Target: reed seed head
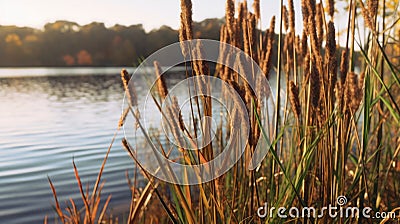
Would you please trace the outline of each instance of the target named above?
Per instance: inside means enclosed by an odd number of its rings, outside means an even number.
[[[303,65],[305,73],[308,74],[311,72],[310,69],[311,56],[310,55],[308,51],[304,57],[304,65]]]
[[[311,90],[311,102],[314,108],[317,108],[319,103],[320,96],[320,92],[321,82],[319,74],[315,64],[314,62],[311,66],[310,82]]]
[[[138,104],[137,99],[136,92],[133,85],[129,85],[130,76],[127,70],[126,69],[122,69],[121,72],[121,77],[125,92],[126,92],[127,98],[130,104],[130,106],[137,106]]]
[[[322,46],[322,42],[324,34],[324,29],[323,14],[322,7],[320,3],[317,4],[316,13],[316,28],[318,40],[317,39],[317,43],[319,50]]]
[[[378,12],[379,0],[368,0],[367,5],[368,3],[368,9],[370,18],[373,20],[375,20],[375,16],[376,17]]]
[[[180,21],[179,38],[181,45],[182,54],[187,58],[189,50],[187,45],[181,43],[184,41],[193,39],[192,20],[192,4],[191,0],[181,0],[181,8]]]
[[[289,22],[288,11],[286,7],[287,6],[283,6],[283,21],[284,29],[287,31],[289,28]]]
[[[334,4],[335,6],[335,1],[333,0],[328,0],[327,3],[327,8],[328,12],[332,19],[334,16],[335,8]]]
[[[128,108],[125,109],[121,115],[118,123],[118,128],[121,128],[123,126],[127,116],[130,110],[129,106]]]
[[[273,16],[270,23],[270,27],[267,32],[268,36],[267,46],[264,57],[264,61],[262,65],[262,70],[264,74],[265,74],[267,78],[269,77],[269,73],[271,69],[272,65],[273,44],[274,43],[275,31],[274,33],[275,25],[275,16]]]
[[[305,28],[302,33],[301,44],[301,53],[304,58],[308,52],[308,38]]]
[[[233,37],[235,24],[235,1],[233,0],[227,0],[226,5],[226,13],[225,11],[226,23],[227,29],[230,37]]]
[[[336,49],[335,30],[335,29],[334,25],[332,21],[329,21],[328,26],[327,36],[326,47],[326,54],[328,66],[327,64],[330,80],[330,84],[332,88],[333,88],[337,80],[337,68]]]
[[[297,120],[301,119],[300,118],[301,110],[299,96],[299,92],[298,88],[292,80],[289,83],[289,98],[292,108],[292,109]]]
[[[254,12],[256,20],[259,20],[260,18],[260,0],[254,0],[253,5]]]
[[[362,89],[359,88],[359,81],[356,73],[352,72],[349,72],[346,79],[345,88],[344,99],[348,109],[353,113],[357,110],[361,102],[362,98]]]
[[[179,105],[178,100],[176,96],[175,95],[172,99],[172,105],[175,116],[176,118],[177,116],[177,123],[179,127],[182,130],[180,131],[184,131],[185,127],[183,120],[182,113]]]
[[[158,91],[159,94],[162,99],[164,99],[166,98],[168,94],[168,90],[166,84],[164,76],[162,75],[162,71],[161,67],[157,61],[154,61],[154,65],[156,73],[157,78],[156,83]]]
[[[341,56],[340,71],[341,77],[340,77],[342,84],[345,82],[348,70],[348,51],[346,50],[342,50]]]
[[[293,0],[288,0],[288,5],[289,21],[289,28],[290,32],[295,33],[295,11],[294,9]]]
[[[367,27],[369,27],[371,31],[375,31],[375,28],[374,17],[371,17],[372,11],[371,9],[367,8],[363,5],[361,7],[361,12],[364,19],[364,23],[365,23]]]
[[[307,35],[308,33],[308,19],[310,14],[309,11],[307,4],[307,0],[302,0],[301,2],[301,6],[303,22],[303,28],[306,32]]]
[[[361,91],[364,87],[364,82],[365,76],[365,72],[362,72],[360,75],[358,82],[358,87]]]

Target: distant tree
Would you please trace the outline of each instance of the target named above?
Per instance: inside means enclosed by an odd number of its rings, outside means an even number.
[[[80,65],[92,65],[93,63],[92,58],[90,54],[90,53],[85,50],[82,50],[78,52],[76,56],[77,60],[77,64]]]
[[[75,58],[72,56],[68,54],[64,56],[63,55],[63,60],[65,63],[65,65],[70,66],[76,65],[75,64]]]
[[[105,66],[117,66],[137,64],[140,58],[144,58],[163,47],[178,41],[178,32],[170,27],[164,26],[146,33],[141,24],[126,26],[116,24],[112,27],[108,28],[102,23],[95,22],[81,26],[77,23],[63,20],[59,20],[54,22],[45,24],[43,31],[26,27],[6,26],[0,26],[0,66],[67,66],[82,65]],[[194,22],[195,38],[219,39],[219,30],[222,23],[222,19],[208,19],[201,22]]]

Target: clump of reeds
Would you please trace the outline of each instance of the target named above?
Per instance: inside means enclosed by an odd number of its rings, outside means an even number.
[[[375,153],[375,148],[369,145],[370,139],[377,137],[367,129],[372,125],[379,125],[381,121],[357,120],[359,114],[369,115],[373,113],[373,98],[378,99],[384,95],[371,94],[372,86],[385,90],[390,99],[390,89],[382,85],[377,85],[376,79],[372,84],[371,70],[375,72],[376,60],[370,60],[374,63],[362,68],[359,77],[354,71],[354,30],[349,26],[347,41],[350,45],[341,50],[341,55],[336,54],[340,49],[337,44],[336,37],[338,33],[334,25],[335,0],[328,0],[326,6],[313,0],[301,2],[301,11],[303,19],[303,32],[296,36],[294,1],[288,0],[288,6],[282,5],[282,24],[286,33],[285,37],[280,30],[278,43],[284,47],[276,46],[275,17],[272,17],[269,28],[264,32],[257,31],[257,25],[261,20],[259,1],[254,1],[252,13],[247,7],[247,2],[238,2],[226,0],[225,24],[221,26],[220,40],[241,49],[259,65],[266,77],[273,75],[275,67],[278,73],[284,70],[288,93],[283,112],[280,103],[274,112],[284,116],[274,124],[263,121],[268,116],[262,113],[273,109],[263,102],[267,96],[259,81],[255,93],[237,73],[222,65],[217,65],[216,74],[231,86],[231,90],[225,90],[224,97],[230,97],[233,89],[239,97],[233,99],[243,101],[250,116],[250,136],[246,146],[245,159],[223,176],[209,183],[195,187],[183,188],[187,197],[182,201],[171,202],[169,206],[164,206],[172,220],[178,219],[184,222],[197,223],[240,222],[249,217],[257,218],[255,213],[257,206],[266,201],[284,206],[315,206],[335,202],[336,197],[346,194],[353,204],[363,205],[370,202],[361,201],[361,195],[368,193],[374,195],[379,191],[368,192],[362,185],[372,183],[379,187],[379,182],[365,175],[367,169],[375,170],[387,161],[380,161],[373,165],[369,164],[366,156],[368,152]],[[274,137],[270,155],[266,157],[256,171],[246,171],[244,162],[255,153],[258,138]],[[173,98],[168,112],[172,126],[171,132],[179,140],[181,131],[193,136],[184,126],[176,98]],[[181,19],[180,42],[191,39],[191,1],[181,1]],[[377,1],[368,1],[367,6],[360,5],[367,24],[376,36]],[[227,128],[225,139],[235,133],[235,129],[240,129],[240,121],[244,111],[234,109],[230,120],[226,122]],[[230,55],[221,44],[219,61],[235,64],[242,72],[242,58]],[[207,97],[202,97],[202,104],[192,103],[192,112],[197,111],[211,117],[211,105]],[[207,152],[221,150],[221,142],[197,151],[204,162],[213,159]],[[203,61],[196,61],[191,64],[195,75],[209,74],[208,68]],[[200,43],[189,52],[187,46],[182,46],[182,51],[185,56],[192,52],[196,57],[202,54]],[[197,89],[203,96],[208,91],[206,78],[200,77]],[[349,24],[355,24],[356,13],[349,12]],[[360,179],[350,178],[347,173],[350,168],[353,174],[359,175]],[[355,10],[358,6],[352,0],[348,10]],[[313,220],[317,223],[326,223],[328,218]],[[279,222],[277,217],[269,217],[268,222]],[[362,126],[364,135],[360,141],[359,126]],[[375,48],[364,52],[376,52],[376,44],[367,46]],[[186,158],[186,163],[197,163],[193,158]],[[179,190],[172,186],[173,194],[180,195]],[[393,108],[389,108],[394,117],[399,113]],[[194,189],[200,191],[199,196],[191,194]],[[295,117],[295,126],[291,122],[290,115]],[[258,81],[250,74],[250,81]],[[275,60],[274,55],[285,60]],[[159,82],[160,89],[166,89]],[[274,153],[277,148],[281,154]]]
[[[248,113],[250,137],[244,142],[236,142],[245,148],[242,158],[228,172],[212,181],[194,186],[180,186],[173,184],[163,184],[154,178],[139,164],[133,147],[124,139],[122,144],[149,182],[130,209],[130,223],[137,221],[148,222],[142,212],[152,203],[146,203],[156,197],[171,223],[231,223],[258,222],[279,223],[283,222],[322,223],[362,223],[368,221],[362,217],[354,218],[339,217],[333,220],[328,217],[310,218],[304,217],[291,220],[281,220],[274,211],[272,216],[262,220],[257,217],[257,209],[266,202],[277,207],[315,207],[319,209],[329,204],[334,205],[338,196],[346,196],[349,205],[361,208],[369,206],[378,211],[395,209],[397,202],[395,196],[400,176],[393,162],[398,161],[399,147],[393,146],[400,123],[400,111],[395,91],[400,88],[397,69],[387,57],[388,39],[384,34],[392,34],[385,24],[376,24],[388,18],[384,8],[381,16],[378,1],[368,0],[365,6],[361,1],[350,1],[348,8],[348,27],[345,48],[338,46],[337,38],[339,31],[334,22],[335,0],[328,0],[326,6],[321,2],[301,0],[301,12],[303,20],[302,34],[296,34],[295,12],[292,0],[285,7],[281,1],[282,21],[278,21],[279,33],[275,34],[275,15],[271,19],[269,28],[264,31],[256,29],[264,17],[260,13],[260,1],[254,1],[252,13],[247,7],[247,1],[238,2],[226,0],[225,24],[220,29],[220,40],[241,49],[258,64],[267,79],[284,72],[283,78],[287,83],[286,87],[277,85],[277,99],[283,91],[288,93],[285,99],[274,105],[266,102],[271,93],[253,74],[249,74],[249,82],[256,82],[256,91],[252,90],[239,74],[226,66],[218,65],[215,75],[230,85],[222,95],[231,105],[230,116],[221,116],[216,138],[207,146],[188,152],[179,147],[179,157],[175,160],[190,165],[209,162],[215,157],[214,152],[221,152],[233,135],[233,141],[238,141],[238,130],[246,132],[240,124]],[[190,102],[190,114],[182,114],[176,96],[171,96],[170,102],[165,98],[168,93],[159,65],[155,62],[158,92],[162,100],[168,101],[164,117],[175,140],[186,146],[195,146],[199,129],[204,136],[211,136],[207,125],[199,124],[197,117],[214,116],[207,76],[211,73],[206,62],[198,60],[190,63],[197,81],[194,89],[201,96]],[[181,0],[181,23],[179,33],[183,55],[188,58],[191,54],[199,58],[203,55],[201,41],[194,47],[182,43],[193,38],[192,15],[192,4],[190,0]],[[364,22],[370,29],[365,46],[361,46],[358,53],[356,47],[356,22],[359,9],[365,18]],[[234,64],[243,72],[243,58],[231,54],[221,44],[219,61]],[[264,148],[269,152],[255,170],[248,170],[250,160]],[[157,147],[171,160],[170,153],[164,151],[165,146],[159,138]],[[121,73],[125,89],[129,91],[127,71]],[[167,187],[169,194],[160,194],[160,186]],[[130,99],[129,111],[138,104]],[[363,63],[356,65],[356,59],[361,55]],[[123,124],[127,111],[120,120],[119,127]],[[188,125],[183,122],[185,116],[190,117]],[[237,107],[242,101],[245,108]],[[159,166],[164,172],[168,167]]]

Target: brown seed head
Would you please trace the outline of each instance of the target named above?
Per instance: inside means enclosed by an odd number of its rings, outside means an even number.
[[[268,78],[270,70],[271,70],[272,64],[273,45],[275,36],[274,27],[275,29],[275,16],[273,16],[271,20],[270,27],[268,30],[268,37],[267,48],[265,53],[264,58],[262,69],[263,72],[266,76]]]
[[[225,14],[226,20],[226,24],[228,31],[230,37],[233,37],[235,24],[235,1],[233,0],[227,0],[226,5],[226,10]]]
[[[289,28],[289,22],[288,11],[286,7],[287,6],[283,6],[283,21],[284,29],[287,31]]]
[[[335,29],[334,25],[332,21],[329,21],[328,26],[327,39],[326,44],[326,48],[327,54],[326,54],[328,66],[328,71],[332,88],[333,88],[336,82],[337,78],[337,68],[336,49],[335,30]]]
[[[301,110],[299,98],[299,92],[298,88],[293,81],[290,81],[289,84],[289,98],[292,108],[292,109],[297,120],[301,119],[300,118]]]
[[[320,90],[321,82],[319,74],[317,69],[315,63],[312,63],[311,68],[310,80],[311,92],[311,101],[314,108],[317,108],[319,103],[320,95]]]
[[[177,123],[181,131],[184,131],[185,127],[184,127],[185,125],[184,124],[182,115],[181,110],[179,105],[178,100],[176,96],[175,95],[172,99],[172,105],[174,113],[177,118]]]
[[[333,0],[328,0],[327,3],[327,8],[328,12],[331,17],[332,18],[333,18],[335,10],[335,6],[333,5],[335,5],[335,1]]]
[[[354,113],[358,108],[362,99],[362,93],[358,86],[358,79],[357,74],[353,72],[349,72],[347,76],[346,82],[345,85],[345,93],[344,97],[347,108],[351,110]]]
[[[307,7],[309,11],[309,14],[314,17],[316,16],[316,1],[314,0],[307,0],[306,3]]]
[[[305,30],[303,30],[301,41],[301,53],[304,58],[309,51],[308,50],[308,39],[307,34]]]
[[[157,61],[154,61],[154,65],[156,73],[157,78],[156,83],[158,91],[159,94],[162,99],[165,99],[167,97],[168,93],[168,92],[165,80],[163,74],[162,76],[162,71],[161,67]]]
[[[301,3],[302,14],[303,22],[303,28],[305,31],[307,35],[308,33],[308,20],[310,13],[309,15],[309,10],[307,4],[307,0],[302,0]]]
[[[181,0],[181,8],[180,21],[179,38],[180,42],[193,39],[192,20],[192,5],[191,0]],[[188,52],[188,46],[185,45],[181,43],[182,52],[185,57],[187,56]]]
[[[295,12],[293,2],[293,0],[288,0],[288,6],[289,20],[289,24],[290,32],[295,33]]]
[[[304,57],[304,66],[303,64],[305,74],[309,74],[311,72],[310,69],[310,64],[311,58],[309,52],[306,52],[306,55]]]
[[[375,20],[375,18],[377,15],[379,3],[379,0],[368,0],[368,5],[369,15],[372,20]]]
[[[348,68],[348,51],[346,50],[342,50],[341,59],[340,68],[340,72],[341,76],[340,77],[342,84],[345,82],[347,74]]]
[[[253,5],[253,6],[255,17],[258,21],[260,18],[260,0],[254,0]]]
[[[363,5],[361,7],[361,11],[364,19],[364,23],[365,23],[367,27],[371,29],[371,31],[374,31],[375,29],[375,25],[373,17],[371,17],[371,10],[367,8]]]
[[[323,14],[322,7],[320,3],[318,3],[316,7],[316,28],[318,40],[317,45],[318,43],[318,48],[321,48],[322,46],[322,42],[324,34],[324,29]]]
[[[364,86],[365,72],[362,72],[360,75],[358,82],[358,87],[361,91],[362,90]]]
[[[138,105],[137,101],[136,92],[133,85],[129,85],[130,76],[126,69],[122,69],[121,72],[121,77],[126,95],[127,95],[127,98],[131,106],[136,106]]]
[[[118,128],[121,128],[124,124],[125,120],[127,116],[130,111],[130,108],[129,107],[125,109],[121,115],[121,116],[118,123]]]

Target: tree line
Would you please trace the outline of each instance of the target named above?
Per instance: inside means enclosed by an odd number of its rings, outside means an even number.
[[[28,27],[6,26],[0,26],[0,66],[4,67],[7,66],[122,66],[138,64],[141,58],[145,58],[157,50],[163,47],[178,41],[178,31],[166,26],[146,32],[141,24],[128,26],[119,25],[117,24],[111,27],[106,27],[104,23],[94,22],[84,25],[80,25],[75,22],[61,20],[51,23],[47,23],[43,29],[36,29]],[[223,19],[207,19],[200,22],[194,22],[195,38],[219,39],[219,32]]]

